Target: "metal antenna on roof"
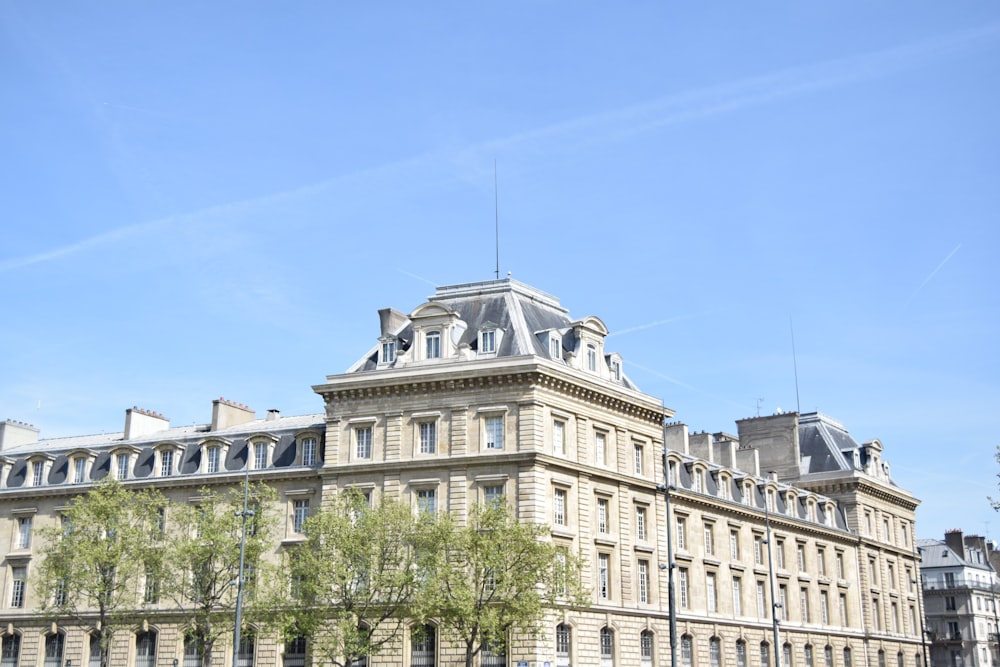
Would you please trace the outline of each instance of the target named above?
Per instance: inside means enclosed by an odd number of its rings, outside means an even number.
[[[499,281],[499,226],[498,203],[498,191],[497,168],[497,162],[494,158],[494,180],[495,202],[495,250],[496,254],[495,275],[495,279]]]
[[[791,340],[793,356],[793,366],[795,383],[796,399],[796,411],[801,415],[799,396],[799,389],[797,371],[797,361],[794,337],[794,330],[791,315],[789,319],[791,336]]]

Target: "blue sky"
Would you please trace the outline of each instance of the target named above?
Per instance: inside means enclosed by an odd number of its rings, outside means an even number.
[[[607,348],[622,353],[628,375],[696,430],[735,432],[735,419],[797,407],[791,336],[793,327],[801,410],[820,410],[843,422],[857,439],[880,438],[897,481],[920,497],[919,536],[936,537],[954,526],[1000,538],[1000,519],[986,499],[996,492],[995,448],[1000,442],[1000,268],[1000,5],[992,2],[444,3],[43,3],[0,0],[0,221],[0,294],[6,315],[0,331],[0,416],[37,424],[45,437],[121,430],[126,407],[157,409],[177,424],[205,423],[218,396],[291,415],[322,411],[310,387],[349,367],[378,337],[377,308],[413,309],[439,285],[493,278],[496,163],[502,272],[558,296],[574,316],[598,315],[613,331]]]

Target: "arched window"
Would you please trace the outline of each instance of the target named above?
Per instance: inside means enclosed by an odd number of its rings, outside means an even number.
[[[601,628],[600,633],[600,663],[601,667],[613,667],[615,650],[614,647],[614,631],[606,626]]]
[[[96,635],[90,635],[89,642],[89,648],[88,667],[100,667],[101,663],[102,653],[100,638]]]
[[[146,632],[141,632],[136,635],[136,644],[135,667],[154,667],[155,661],[157,636],[155,631],[151,630]]]
[[[286,642],[285,649],[283,656],[283,667],[302,667],[305,663],[307,644],[307,639],[303,636],[298,636]],[[353,664],[360,665],[356,659]]]
[[[20,644],[21,636],[16,634],[4,635],[2,642],[2,652],[0,652],[0,667],[16,667],[19,659]]]
[[[241,634],[237,659],[237,667],[253,667],[255,660],[255,648],[256,650],[255,634],[251,631],[247,631]]]
[[[691,635],[683,635],[681,639],[681,663],[683,667],[692,667],[693,661],[693,641]]]
[[[833,650],[831,646],[827,645],[824,649],[824,667],[833,667]]]
[[[804,645],[804,653],[805,667],[814,667],[814,658],[813,647],[809,644]]]
[[[709,641],[709,647],[710,667],[721,667],[721,640],[717,637],[712,637]]]
[[[903,653],[898,651],[897,656],[897,667],[904,667],[904,660]]]
[[[843,651],[844,661],[844,667],[852,667],[852,658],[851,651],[850,647],[845,647]]]
[[[555,636],[556,650],[556,667],[570,667],[571,663],[571,629],[569,625],[564,624],[560,624],[556,626]]]
[[[654,660],[654,636],[651,630],[643,630],[640,634],[640,655],[642,667],[652,667]]]
[[[782,667],[792,667],[792,648],[791,644],[786,642],[783,646],[783,662]]]
[[[203,650],[202,644],[198,637],[190,633],[184,636],[183,657],[183,667],[201,667]]]
[[[482,645],[480,663],[481,667],[507,667],[507,660],[506,649],[497,645],[497,642],[491,642],[488,638],[484,638]]]
[[[736,650],[736,667],[747,667],[746,650],[746,643],[742,640],[737,640],[735,648]]]
[[[46,636],[45,643],[45,654],[44,667],[62,667],[62,663],[65,635],[60,632]]]
[[[430,625],[424,625],[411,630],[411,667],[433,667],[436,663],[436,631],[434,626]]]
[[[769,667],[770,660],[770,656],[769,645],[767,642],[760,642],[760,667]]]
[[[886,664],[885,651],[880,649],[877,654],[878,660],[878,667],[885,667]]]

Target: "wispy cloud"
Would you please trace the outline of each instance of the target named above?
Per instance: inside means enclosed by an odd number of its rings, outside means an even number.
[[[801,66],[667,96],[636,105],[578,117],[502,137],[493,138],[455,150],[433,151],[288,190],[209,207],[196,211],[128,225],[37,254],[0,260],[0,272],[55,260],[161,227],[221,213],[249,209],[287,199],[305,197],[334,187],[397,171],[424,170],[434,162],[457,165],[470,164],[470,155],[485,154],[492,156],[504,150],[552,149],[551,143],[558,140],[564,147],[611,141],[632,135],[767,103],[778,99],[847,85],[919,66],[927,61],[970,50],[996,42],[1000,36],[1000,24],[992,24],[975,29],[948,34],[933,39],[848,57]],[[925,285],[949,258],[950,256],[924,281]]]
[[[961,243],[959,243],[927,276],[923,281],[911,294],[904,303],[904,306],[908,305],[926,284],[928,284],[933,278],[957,252],[961,247]]]
[[[649,374],[664,380],[689,391],[711,399],[716,402],[728,404],[746,410],[752,409],[750,406],[710,392],[701,389],[678,380],[661,372],[633,362],[629,362],[628,367],[640,369]]]

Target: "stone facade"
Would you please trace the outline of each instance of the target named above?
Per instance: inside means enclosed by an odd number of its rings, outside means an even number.
[[[681,667],[765,667],[777,658],[790,667],[921,667],[918,616],[907,615],[916,604],[913,523],[914,498],[893,484],[874,444],[857,445],[826,416],[793,414],[740,421],[738,434],[691,434],[683,424],[664,424],[674,413],[631,383],[619,356],[604,349],[608,330],[598,317],[573,320],[554,297],[510,279],[444,287],[408,315],[384,308],[373,347],[347,371],[313,387],[325,406],[323,414],[259,419],[248,407],[220,399],[214,403],[211,424],[177,428],[156,412],[127,410],[124,433],[43,441],[30,426],[6,421],[0,431],[0,544],[8,545],[0,612],[5,638],[4,667],[49,665],[45,646],[64,636],[60,661],[89,662],[87,637],[74,626],[40,618],[29,574],[38,556],[33,544],[21,547],[19,517],[31,516],[35,527],[58,519],[59,508],[101,476],[120,474],[125,485],[157,487],[173,500],[185,503],[202,485],[239,485],[245,468],[277,489],[283,524],[274,552],[301,539],[294,529],[296,500],[314,508],[343,488],[357,488],[373,496],[401,498],[417,511],[448,511],[464,517],[472,504],[502,493],[523,520],[547,524],[552,540],[580,554],[593,595],[589,608],[554,608],[538,635],[512,638],[509,654],[488,664],[651,666],[669,661],[668,530],[674,553],[678,658]],[[182,634],[166,608],[138,611],[133,634],[121,638],[112,658],[114,667],[166,667],[185,662]],[[460,646],[441,634],[422,648],[406,634],[397,650],[371,658],[376,665],[461,664]],[[273,638],[259,636],[255,654],[258,667],[296,664]],[[823,465],[814,432],[825,429],[839,434]],[[153,656],[139,655],[139,636],[152,630],[158,638]],[[29,573],[23,599],[15,600],[15,573]],[[780,614],[779,647],[773,646],[772,613]],[[671,488],[672,517],[666,517],[664,488]],[[256,445],[267,447],[264,465],[257,465]],[[893,533],[878,533],[884,519],[891,518]],[[228,665],[231,647],[216,659]],[[778,600],[769,594],[772,574]]]

